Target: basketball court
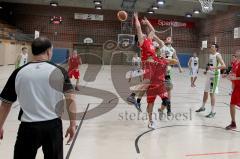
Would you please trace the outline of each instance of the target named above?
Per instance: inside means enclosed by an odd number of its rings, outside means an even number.
[[[0,3],[0,78],[0,92],[2,91],[9,77],[15,68],[15,62],[23,46],[28,49],[29,59],[31,59],[31,43],[37,36],[47,36],[54,44],[52,62],[66,68],[69,54],[76,48],[83,63],[79,66],[80,74],[80,91],[75,91],[77,107],[77,126],[76,133],[72,142],[66,145],[68,139],[64,138],[64,158],[69,159],[195,159],[240,159],[240,126],[236,130],[224,130],[231,120],[229,111],[232,87],[230,80],[221,77],[215,107],[216,115],[213,119],[204,117],[211,111],[210,97],[206,105],[206,111],[198,113],[194,112],[202,105],[202,101],[206,78],[204,74],[205,68],[208,62],[209,48],[213,42],[219,44],[219,50],[227,67],[231,65],[232,56],[240,47],[240,1],[234,0],[206,0],[203,5],[197,0],[109,0],[91,1],[85,0],[81,1],[69,0],[44,1],[36,0],[7,0]],[[163,39],[169,36],[173,38],[172,46],[176,49],[177,55],[184,71],[180,73],[177,67],[173,67],[172,72],[173,89],[172,94],[172,114],[168,117],[165,110],[161,120],[158,111],[162,102],[158,97],[153,110],[153,119],[156,124],[156,129],[148,129],[147,99],[146,95],[142,98],[141,105],[142,112],[138,111],[133,104],[126,101],[132,86],[139,84],[139,78],[135,78],[130,82],[126,78],[132,67],[132,57],[139,52],[135,37],[136,30],[133,21],[133,11],[138,11],[140,18],[147,17],[156,30],[156,34]],[[4,139],[0,141],[0,157],[6,159],[13,158],[14,146],[20,121],[17,120],[20,109],[18,101],[13,104],[10,113],[4,125]],[[195,87],[191,87],[188,62],[193,53],[197,53],[200,67]],[[125,10],[129,17],[124,21],[119,21],[116,14],[121,10]],[[69,123],[65,113],[62,117],[64,136]],[[240,125],[239,110],[236,106],[236,124]],[[41,147],[38,151],[36,159],[44,159]],[[75,79],[71,81],[75,86]]]

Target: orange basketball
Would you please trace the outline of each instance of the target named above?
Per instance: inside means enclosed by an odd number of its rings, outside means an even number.
[[[123,11],[119,11],[117,14],[118,19],[121,21],[126,21],[128,17],[128,16],[127,12]]]

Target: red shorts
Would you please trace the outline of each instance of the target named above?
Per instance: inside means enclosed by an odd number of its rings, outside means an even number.
[[[158,84],[151,84],[148,89],[147,92],[147,102],[150,103],[154,103],[157,96],[159,96],[161,99],[168,98],[168,95],[167,90],[165,86],[165,83],[163,82],[158,82]]]
[[[231,98],[231,102],[230,103],[231,105],[235,105],[240,107],[240,87],[237,87],[235,86],[232,93]]]
[[[80,78],[80,73],[78,69],[73,69],[68,71],[69,78],[75,77],[73,78],[78,79]]]
[[[151,80],[151,79],[154,75],[156,67],[156,64],[152,62],[147,62],[147,61],[143,63],[143,69],[144,73],[143,77],[144,79],[148,79]]]

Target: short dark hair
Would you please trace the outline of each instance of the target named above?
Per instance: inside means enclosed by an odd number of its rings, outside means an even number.
[[[215,43],[211,44],[214,45],[217,50],[219,49],[219,45]]]
[[[48,49],[52,47],[52,43],[51,42],[48,38],[44,37],[38,37],[40,38],[36,38],[32,43],[32,51],[33,55],[39,55],[43,53]]]
[[[22,47],[22,51],[28,48],[26,47]]]

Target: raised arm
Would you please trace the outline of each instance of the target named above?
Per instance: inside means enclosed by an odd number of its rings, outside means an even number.
[[[154,39],[155,34],[155,30],[151,23],[149,21],[145,16],[144,19],[143,18],[142,23],[148,27],[149,29],[148,39],[149,38]]]
[[[150,32],[151,32],[155,33],[155,29],[154,28],[147,18],[145,17],[144,17],[143,21],[147,26],[150,30]]]
[[[154,34],[153,39],[159,44],[159,48],[161,48],[165,45],[164,41],[161,40],[158,36]]]
[[[138,43],[139,41],[140,47],[142,45],[144,40],[142,31],[140,22],[139,21],[138,17],[138,13],[135,12],[134,14],[135,24],[136,29],[138,38]]]

